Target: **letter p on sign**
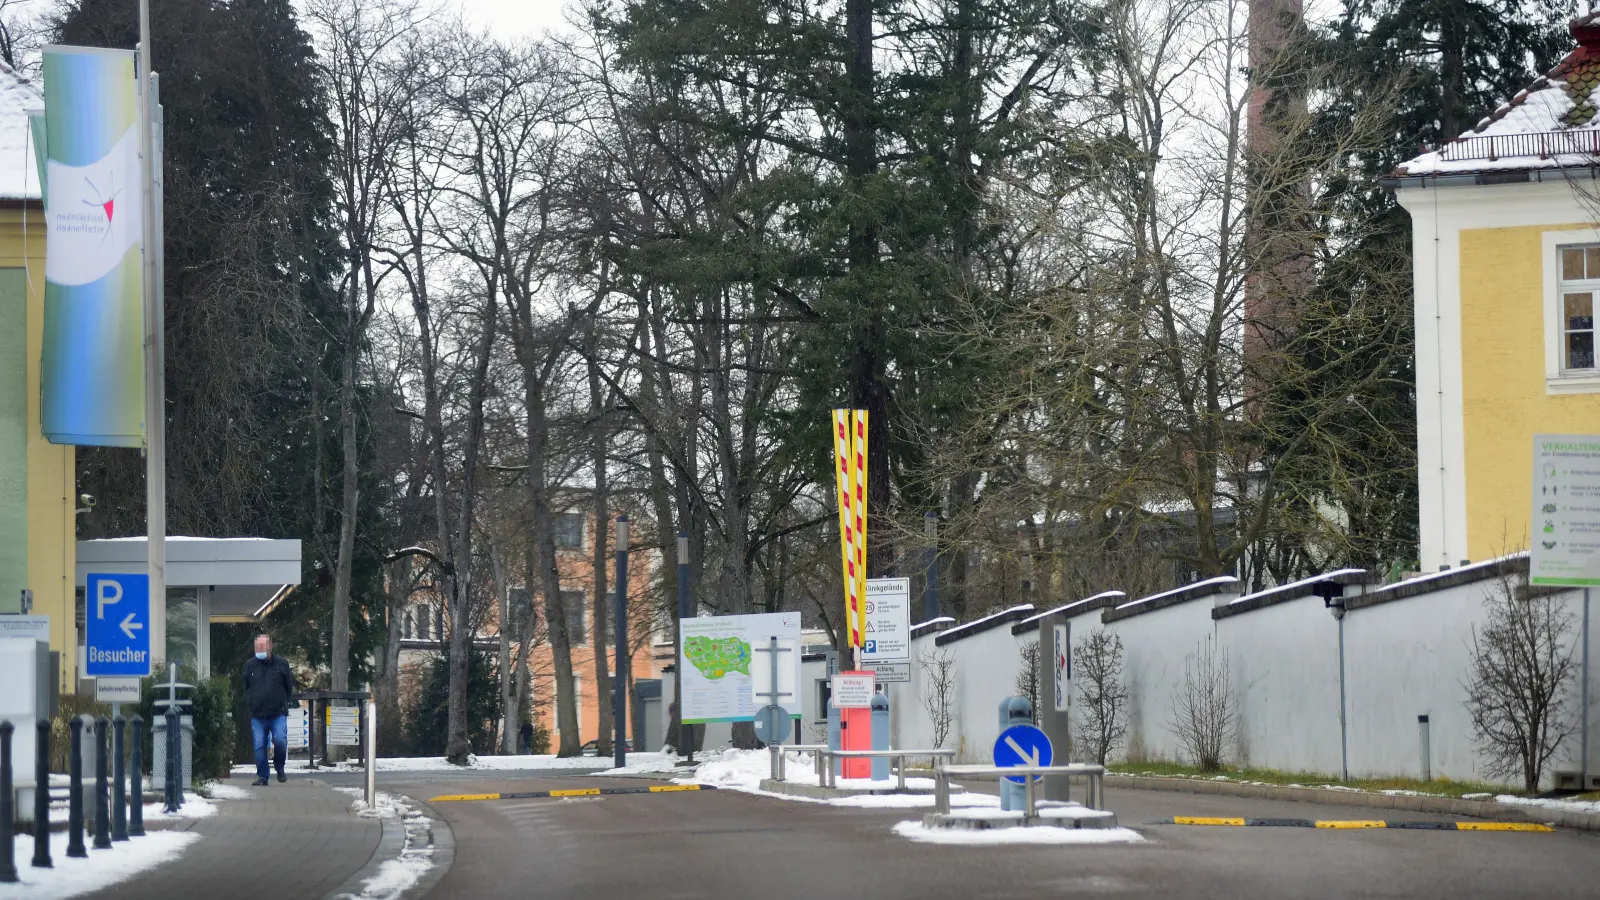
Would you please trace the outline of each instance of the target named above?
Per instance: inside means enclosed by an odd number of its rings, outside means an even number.
[[[97,618],[103,619],[105,615],[105,606],[114,605],[121,601],[123,593],[121,584],[117,581],[109,579],[103,579],[98,582],[97,589]]]

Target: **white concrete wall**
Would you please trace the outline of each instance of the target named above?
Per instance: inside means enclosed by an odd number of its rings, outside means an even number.
[[[1338,775],[1341,763],[1339,668],[1339,624],[1317,596],[1238,598],[1242,611],[1213,618],[1216,605],[1234,598],[1214,593],[1103,623],[1104,609],[1069,612],[1074,647],[1099,627],[1120,637],[1124,648],[1125,674],[1132,697],[1127,741],[1113,759],[1180,760],[1183,754],[1171,730],[1173,701],[1183,682],[1185,660],[1209,639],[1226,655],[1240,710],[1240,738],[1231,756],[1232,762],[1286,771]],[[1350,773],[1354,776],[1417,776],[1420,769],[1417,715],[1430,715],[1432,775],[1460,780],[1486,780],[1465,707],[1471,633],[1485,619],[1485,603],[1497,581],[1484,578],[1382,603],[1383,589],[1361,600],[1359,584],[1345,589],[1352,607],[1344,618],[1346,703]],[[958,628],[943,648],[935,648],[937,632],[913,639],[912,682],[888,688],[894,717],[893,740],[895,747],[932,747],[931,725],[923,704],[927,675],[920,661],[926,654],[947,650],[956,662],[955,722],[946,746],[959,749],[962,761],[987,761],[998,732],[998,702],[1013,693],[1021,642],[1037,638],[1036,627],[1014,636],[1011,622],[966,634]],[[1590,782],[1600,788],[1600,635],[1591,634]],[[1573,616],[1575,664],[1581,662],[1582,591],[1573,590],[1561,596]],[[1578,770],[1580,740],[1576,734],[1548,771]],[[1400,592],[1459,579],[1459,572],[1406,583]],[[1581,686],[1574,678],[1570,703],[1576,713]]]

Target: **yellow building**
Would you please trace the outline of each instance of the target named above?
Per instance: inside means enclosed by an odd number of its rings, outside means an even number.
[[[1534,434],[1541,433],[1600,433],[1600,371],[1595,358],[1594,307],[1600,300],[1600,132],[1600,15],[1592,14],[1571,24],[1578,46],[1563,62],[1460,137],[1403,165],[1389,181],[1413,223],[1421,565],[1426,572],[1527,547]]]
[[[0,613],[19,613],[23,589],[32,591],[34,613],[50,616],[50,648],[60,653],[60,685],[69,692],[75,684],[77,633],[74,617],[75,513],[74,447],[48,444],[41,433],[39,365],[43,330],[45,226],[37,166],[29,134],[28,114],[43,111],[43,97],[36,87],[0,63]]]

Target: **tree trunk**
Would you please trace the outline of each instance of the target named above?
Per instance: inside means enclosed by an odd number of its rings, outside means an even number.
[[[498,609],[498,677],[502,728],[500,739],[500,751],[504,756],[515,753],[518,722],[517,710],[513,707],[511,661],[512,615],[503,556],[497,545],[491,544],[488,554],[495,583],[494,587]]]
[[[570,636],[561,591],[561,582],[554,541],[553,518],[547,483],[547,424],[537,362],[525,356],[523,362],[528,456],[527,487],[534,528],[538,575],[545,597],[546,618],[553,659],[556,693],[557,727],[560,735],[557,756],[568,757],[580,755],[582,742],[579,733]],[[523,352],[529,356],[533,352],[530,346]],[[531,323],[531,314],[523,322]]]

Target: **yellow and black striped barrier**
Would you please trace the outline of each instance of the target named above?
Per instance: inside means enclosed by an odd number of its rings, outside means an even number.
[[[612,788],[582,788],[539,791],[468,794],[443,795],[430,798],[429,802],[446,802],[559,798],[637,794],[654,794],[716,790],[714,785],[665,785]]]
[[[1177,816],[1170,819],[1157,821],[1151,824],[1160,825],[1255,827],[1288,827],[1359,830],[1364,829],[1475,831],[1524,832],[1554,832],[1550,826],[1533,823],[1480,821],[1364,820],[1317,820],[1311,819]]]

